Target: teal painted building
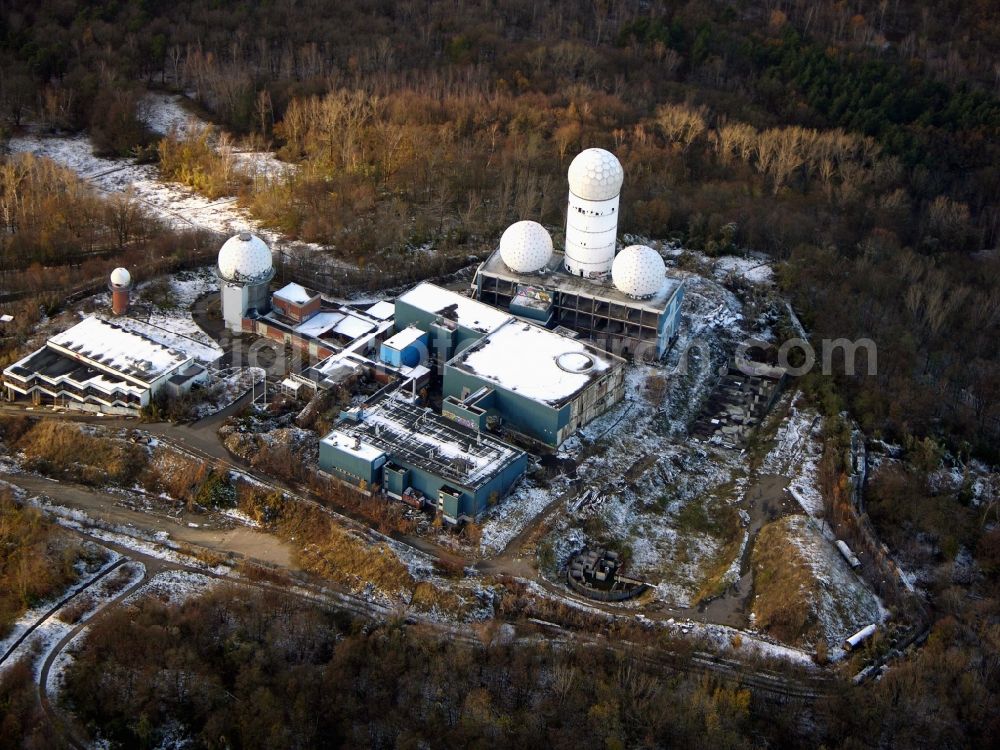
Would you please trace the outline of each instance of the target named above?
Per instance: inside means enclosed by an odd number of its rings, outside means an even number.
[[[443,376],[443,411],[446,416],[479,429],[493,421],[531,441],[552,448],[557,447],[578,429],[622,399],[624,395],[624,360],[587,344],[521,321],[511,320],[469,347],[446,363]]]
[[[332,432],[320,442],[319,466],[322,470],[352,484],[381,489],[388,495],[399,498],[408,487],[420,491],[448,524],[475,519],[492,504],[504,497],[527,469],[528,458],[525,452],[487,435],[397,397],[388,397],[361,410],[345,413]]]
[[[511,318],[510,314],[447,289],[426,282],[418,285],[395,300],[395,324],[397,332],[413,326],[429,334],[427,343],[431,357],[443,362],[497,328]]]

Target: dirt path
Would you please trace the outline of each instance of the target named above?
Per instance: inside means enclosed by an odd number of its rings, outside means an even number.
[[[72,719],[63,715],[51,702],[48,693],[48,682],[51,669],[57,658],[70,643],[87,628],[99,620],[109,611],[148,584],[152,576],[148,566],[144,565],[143,576],[135,583],[110,600],[101,605],[90,617],[79,623],[57,643],[49,653],[42,665],[39,675],[38,686],[38,695],[40,704],[48,719],[72,747],[82,750],[88,746],[81,742],[76,738],[83,733],[73,726]],[[121,562],[136,562],[123,557]]]
[[[30,493],[48,496],[61,505],[82,511],[92,518],[117,526],[128,525],[151,532],[166,532],[176,541],[189,543],[221,553],[232,552],[267,563],[294,570],[292,547],[271,534],[240,526],[225,529],[205,527],[206,515],[183,513],[175,517],[164,512],[132,510],[121,505],[122,497],[96,490],[92,488],[25,475],[0,474],[5,480],[22,487]]]
[[[99,572],[83,585],[61,599],[32,623],[19,638],[15,640],[0,658],[0,664],[6,661],[20,646],[34,632],[74,598],[83,593],[107,575],[128,561],[126,557],[104,566]]]

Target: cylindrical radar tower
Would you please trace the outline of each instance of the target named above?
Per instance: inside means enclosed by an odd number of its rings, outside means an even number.
[[[132,281],[130,273],[124,268],[118,267],[111,273],[109,281],[109,288],[111,292],[112,300],[112,309],[115,315],[122,315],[126,313],[129,305],[130,291],[132,287]]]
[[[611,152],[597,148],[583,150],[572,162],[568,171],[569,191],[567,215],[565,258],[564,264],[568,272],[576,276],[597,277],[606,275],[611,269],[615,254],[619,200],[624,174],[621,164]]]
[[[252,311],[264,313],[271,309],[267,283],[275,276],[270,248],[262,239],[248,232],[241,232],[224,243],[219,253],[216,272],[220,281],[223,317],[228,327],[235,332],[241,332],[244,318]]]

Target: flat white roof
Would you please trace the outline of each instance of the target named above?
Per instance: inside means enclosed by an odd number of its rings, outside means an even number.
[[[467,328],[487,333],[498,328],[511,318],[510,314],[493,307],[469,298],[458,293],[430,283],[425,282],[418,285],[397,298],[397,302],[404,302],[427,312],[441,315]]]
[[[372,462],[384,455],[384,451],[362,440],[358,441],[352,436],[346,434],[338,430],[335,430],[328,434],[322,441],[344,452],[366,461]]]
[[[303,336],[318,337],[327,332],[345,317],[344,313],[334,312],[319,312],[294,328],[295,332]]]
[[[531,399],[555,404],[571,397],[616,364],[617,358],[580,341],[565,337],[540,327],[518,321],[512,321],[487,336],[450,362],[450,366],[476,375],[502,389],[517,393]]]
[[[327,311],[318,313],[302,323],[293,329],[297,333],[303,336],[318,338],[331,331],[350,339],[354,339],[375,329],[375,324],[371,322],[344,312]]]
[[[369,307],[365,312],[369,315],[380,320],[384,320],[394,316],[395,306],[393,303],[385,301],[380,301]]]
[[[189,355],[177,349],[167,347],[139,334],[124,329],[95,317],[89,317],[67,330],[48,339],[48,346],[70,353],[78,358],[121,374],[149,383],[176,369],[191,359]]]
[[[414,326],[410,326],[398,332],[385,341],[384,345],[397,350],[401,350],[412,344],[425,335],[425,332]]]
[[[292,282],[286,285],[274,293],[274,295],[295,304],[304,304],[314,297],[319,295],[310,292],[299,284]]]
[[[351,339],[357,338],[375,329],[376,326],[372,323],[361,318],[348,314],[334,326],[334,332]]]

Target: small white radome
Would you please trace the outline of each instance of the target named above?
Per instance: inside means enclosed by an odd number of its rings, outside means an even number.
[[[127,287],[131,282],[131,276],[127,269],[120,267],[113,270],[110,276],[111,285],[118,287]]]
[[[501,238],[499,246],[502,260],[513,272],[526,273],[537,271],[547,264],[552,256],[553,246],[551,236],[541,224],[533,221],[526,220],[517,222],[506,229]]]
[[[616,287],[625,294],[637,298],[650,297],[657,293],[663,285],[666,270],[664,261],[657,251],[645,245],[633,245],[625,248],[615,257],[612,267],[612,279]]]
[[[620,194],[624,176],[623,169],[620,162],[612,153],[600,148],[589,148],[577,155],[571,163],[568,172],[569,189],[573,194],[586,200],[597,201],[609,200]]]
[[[218,268],[221,277],[227,281],[240,282],[250,282],[261,280],[269,275],[273,267],[271,252],[267,244],[258,237],[246,231],[232,237],[223,244],[218,257]]]

